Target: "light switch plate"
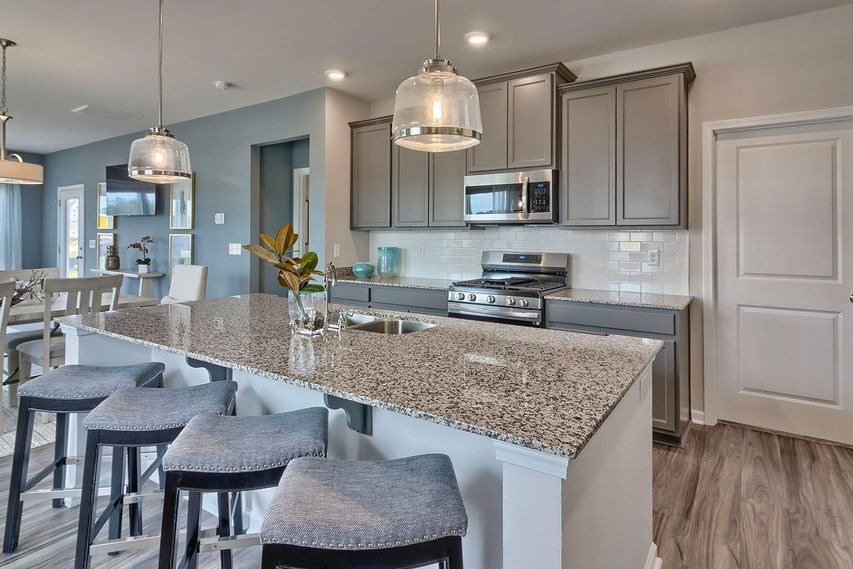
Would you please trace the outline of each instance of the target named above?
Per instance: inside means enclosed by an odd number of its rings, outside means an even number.
[[[96,240],[89,240],[89,249],[95,249],[96,247]]]
[[[215,213],[214,218],[215,225],[216,224],[224,224],[225,222],[225,214],[221,212],[217,213]]]
[[[242,251],[242,245],[239,243],[229,243],[228,250],[229,255],[241,255]]]
[[[333,255],[336,259],[337,258],[341,256],[341,245],[339,244],[334,244],[333,249]]]
[[[660,266],[660,249],[650,249],[647,253],[647,264],[650,266]]]

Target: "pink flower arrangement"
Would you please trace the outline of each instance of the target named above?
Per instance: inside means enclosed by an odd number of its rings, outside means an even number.
[[[155,241],[149,236],[142,236],[140,241],[129,244],[127,248],[137,250],[141,256],[141,258],[136,260],[137,265],[141,265],[143,264],[150,265],[152,260],[148,257],[149,250],[147,246]]]

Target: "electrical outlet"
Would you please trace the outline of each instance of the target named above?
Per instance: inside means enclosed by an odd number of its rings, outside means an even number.
[[[96,240],[89,240],[89,249],[95,249],[97,245],[96,244]]]
[[[338,259],[341,255],[341,245],[339,244],[334,244],[333,249],[333,256]]]
[[[650,249],[647,253],[647,264],[650,266],[660,266],[660,249]]]
[[[242,245],[239,243],[229,243],[228,248],[228,254],[231,255],[241,255],[242,251]]]
[[[214,223],[220,225],[225,223],[225,214],[220,212],[221,213],[215,213],[214,218]]]
[[[424,247],[420,247],[419,254],[420,252],[420,257],[424,257],[425,255],[425,249]]]

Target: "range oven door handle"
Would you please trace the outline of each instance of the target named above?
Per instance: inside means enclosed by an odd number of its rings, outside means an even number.
[[[451,303],[449,306],[449,313],[462,315],[479,316],[496,317],[539,322],[541,319],[541,311],[528,311],[518,310],[507,307],[494,306],[486,307],[480,307],[476,305],[461,305],[457,303]]]
[[[522,183],[522,218],[526,220],[529,219],[529,176],[524,176]]]

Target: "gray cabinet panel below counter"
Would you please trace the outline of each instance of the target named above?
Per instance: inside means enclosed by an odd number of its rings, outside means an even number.
[[[424,288],[411,286],[375,283],[368,281],[351,283],[341,282],[330,288],[330,296],[331,302],[340,304],[434,315],[447,315],[447,288]]]

